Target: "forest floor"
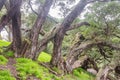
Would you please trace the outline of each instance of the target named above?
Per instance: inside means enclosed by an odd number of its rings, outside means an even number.
[[[8,65],[0,65],[0,70],[9,70],[12,75],[13,76],[17,78],[17,71],[15,66],[12,65],[16,64],[16,62],[14,58],[9,58],[7,64]]]
[[[39,61],[34,61],[30,59],[24,58],[15,58],[13,57],[14,53],[10,51],[6,52],[8,53],[6,53],[1,54],[0,52],[0,80],[94,80],[95,77],[84,70],[80,68],[77,69],[72,72],[74,73],[64,75],[58,76],[50,72],[50,70],[39,63],[47,63],[45,62],[49,63],[51,59],[51,55],[47,53],[43,52],[39,55],[38,60]],[[63,72],[55,67],[53,67],[53,71],[59,74],[63,74],[61,73]],[[1,43],[0,41],[0,47],[5,46],[6,46],[10,43],[2,41]],[[3,51],[1,47],[0,49],[1,53]]]

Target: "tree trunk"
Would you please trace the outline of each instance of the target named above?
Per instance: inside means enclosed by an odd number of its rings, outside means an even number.
[[[17,5],[15,9],[16,12],[15,13],[12,17],[12,28],[13,32],[12,30],[13,38],[13,49],[14,49],[16,54],[20,54],[21,44],[22,46],[21,35],[20,29],[21,25],[21,17],[20,8],[22,1],[23,0],[10,0],[10,4],[11,10],[13,6],[14,7],[16,6],[13,4],[17,3]]]
[[[1,0],[0,3],[0,12],[2,8],[6,1],[7,0]]]
[[[38,49],[37,46],[38,48],[38,43],[39,33],[42,27],[42,26],[44,23],[48,14],[50,8],[52,4],[53,0],[46,0],[40,12],[40,14],[39,14],[37,19],[32,29],[31,36],[31,45],[30,54],[30,58],[35,59],[36,54]]]
[[[62,30],[61,28],[55,36],[54,39],[54,47],[52,57],[51,64],[54,66],[60,66],[59,63],[61,62],[58,62],[62,60],[60,60],[61,58],[61,52],[62,42],[65,34],[67,30],[75,19],[77,16],[78,18],[78,16],[83,10],[87,3],[86,0],[80,0],[80,1],[73,10],[64,20],[60,26],[62,27]]]
[[[12,4],[13,0],[10,0],[11,5],[10,3],[11,6],[9,10],[7,12],[7,14],[6,14],[1,17],[0,24],[0,33],[5,26],[6,25],[9,23],[12,18],[17,12],[18,11],[17,8],[18,10],[21,4],[20,1],[22,0],[17,1],[17,0],[13,3]]]

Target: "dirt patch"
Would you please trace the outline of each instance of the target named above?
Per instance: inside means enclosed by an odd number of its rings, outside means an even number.
[[[15,66],[16,62],[14,58],[9,58],[9,62],[8,60],[7,66],[11,73],[15,78],[17,78],[17,74],[16,67]]]

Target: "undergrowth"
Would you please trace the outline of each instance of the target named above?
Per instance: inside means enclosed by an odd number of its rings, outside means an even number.
[[[95,76],[89,73],[81,68],[78,68],[74,70],[73,73],[73,74],[81,79],[78,80],[94,80],[94,78]]]
[[[41,52],[38,58],[38,61],[43,62],[50,62],[51,58],[51,55],[47,53],[43,52]]]
[[[8,70],[0,70],[0,80],[16,80],[10,73]]]
[[[0,55],[0,65],[6,65],[8,61],[3,55]]]
[[[0,41],[0,47],[1,47],[7,46],[11,43],[6,41],[1,40]]]
[[[19,78],[20,76],[21,80],[27,80],[25,79],[29,76],[34,76],[40,79],[41,80],[50,80],[52,79],[57,80],[61,80],[59,78],[52,74],[50,74],[48,69],[43,67],[44,66],[39,65],[37,62],[33,61],[30,59],[22,58],[18,58],[17,61],[16,68],[19,73]]]
[[[17,71],[18,71],[18,76],[20,79],[21,80],[25,80],[29,77],[32,76],[38,78],[40,80],[94,80],[94,76],[92,76],[92,75],[88,73],[84,70],[80,68],[74,70],[72,74],[67,74],[63,76],[61,76],[59,77],[51,73],[50,73],[48,69],[40,65],[35,61],[30,60],[32,59],[22,58],[16,58],[16,62],[15,66]],[[15,80],[15,78],[11,76],[10,72],[7,70],[0,70],[0,80]],[[7,64],[8,60],[4,57],[11,57],[15,54],[11,51],[7,51],[9,52],[6,52],[1,55],[0,56],[0,65],[4,65]],[[50,62],[51,58],[51,55],[47,53],[43,52],[41,52],[38,58],[38,62]],[[0,40],[0,52],[2,52],[4,48],[1,47],[7,46],[11,43],[9,42],[8,42]],[[53,68],[54,70],[55,71],[59,73],[61,73],[59,69],[55,68]]]
[[[13,51],[5,51],[6,49],[10,44],[11,43],[6,41],[0,40],[0,54],[4,55],[6,57],[13,57],[14,55]]]

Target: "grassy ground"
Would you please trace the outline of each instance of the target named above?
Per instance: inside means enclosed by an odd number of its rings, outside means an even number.
[[[11,57],[13,53],[11,52],[6,54],[11,54],[9,58],[9,55],[7,55],[7,59],[5,55],[3,56],[4,55],[0,55],[0,80],[94,80],[94,76],[91,75],[84,70],[80,68],[79,68],[75,70],[74,70],[72,74],[67,74],[63,76],[59,76],[59,77],[55,75],[50,72],[49,71],[48,69],[37,63],[41,62],[50,62],[51,58],[51,55],[47,54],[49,53],[42,52],[38,58],[38,61],[37,62],[35,61],[30,60],[32,59],[22,58],[11,58]],[[9,45],[9,42],[1,41],[0,40],[0,45],[3,45],[1,46],[0,47],[1,47]],[[60,71],[58,70],[56,69],[56,71]]]

